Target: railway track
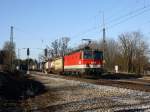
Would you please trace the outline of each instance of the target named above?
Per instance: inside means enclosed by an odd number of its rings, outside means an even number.
[[[132,88],[126,89],[128,85],[126,84],[130,82],[121,82],[127,86],[123,87],[119,86],[122,85],[119,81],[120,81],[119,79],[117,85],[113,85],[112,82],[106,82],[108,80],[101,79],[89,79],[73,77],[63,76],[51,74],[42,74],[38,73],[40,74],[31,74],[31,76],[42,83],[48,88],[48,92],[52,93],[51,94],[47,96],[43,96],[42,100],[43,99],[48,100],[42,107],[34,110],[34,109],[31,111],[47,112],[51,110],[51,111],[56,112],[65,112],[69,111],[78,112],[84,111],[82,112],[99,112],[103,111],[118,112],[127,112],[129,111],[134,112],[132,111],[139,112],[146,112],[150,111],[150,96],[149,92],[142,91],[138,91],[141,89],[135,87],[134,91]],[[139,83],[138,81],[137,86],[146,84],[144,83]],[[132,85],[130,86],[135,86],[136,81],[133,81]],[[51,99],[54,98],[53,102],[49,101],[49,99]],[[36,102],[36,98],[32,100]],[[109,84],[112,84],[111,87]],[[38,103],[35,105],[38,105],[39,101]],[[44,106],[47,105],[48,103],[48,106]],[[103,83],[101,82],[104,81]]]
[[[103,85],[117,87],[124,88],[128,89],[137,90],[143,91],[150,92],[150,77],[146,77],[146,80],[145,77],[141,78],[127,79],[108,79],[98,78],[84,77],[84,78],[73,76],[67,76],[55,74],[46,74],[38,72],[36,72],[36,74],[45,76],[50,77],[57,78],[61,78],[69,80],[74,80],[84,82],[90,83],[98,85]],[[35,73],[34,71],[33,73]]]

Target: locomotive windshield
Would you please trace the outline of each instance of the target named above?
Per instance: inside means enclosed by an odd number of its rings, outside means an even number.
[[[84,55],[83,58],[86,59],[103,59],[103,55],[102,52],[98,51],[84,51]]]
[[[87,59],[92,59],[93,58],[93,54],[92,51],[84,51],[84,57],[82,58]]]

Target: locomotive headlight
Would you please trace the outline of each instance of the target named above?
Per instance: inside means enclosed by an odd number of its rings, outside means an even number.
[[[79,61],[79,64],[81,64],[81,61]]]
[[[91,64],[96,64],[96,62],[91,62]]]

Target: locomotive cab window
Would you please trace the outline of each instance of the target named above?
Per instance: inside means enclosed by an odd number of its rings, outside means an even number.
[[[83,55],[84,59],[103,59],[103,53],[99,51],[84,51],[84,57]]]
[[[84,51],[84,53],[83,58],[86,59],[92,59],[93,57],[92,51]]]

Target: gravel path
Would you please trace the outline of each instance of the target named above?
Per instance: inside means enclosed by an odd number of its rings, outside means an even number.
[[[47,104],[45,107],[38,109],[32,109],[32,111],[40,111],[65,112],[69,111],[86,112],[102,112],[100,111],[112,112],[116,111],[117,112],[125,111],[149,112],[150,110],[150,92],[145,92],[127,89],[114,87],[109,86],[97,85],[92,84],[78,81],[68,80],[57,77],[51,77],[35,75],[32,74],[33,78],[43,83],[51,92],[51,94],[55,94],[57,97],[57,99],[51,103]]]

